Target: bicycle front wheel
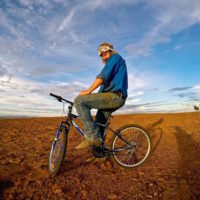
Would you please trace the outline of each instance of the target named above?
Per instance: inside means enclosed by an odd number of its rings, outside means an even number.
[[[53,142],[52,145],[49,157],[49,168],[50,174],[55,175],[57,174],[60,169],[62,162],[64,159],[66,151],[67,145],[67,132],[68,132],[65,127],[62,127],[61,131],[59,131],[58,135]]]
[[[113,157],[115,162],[119,165],[125,168],[131,168],[136,167],[144,163],[149,157],[151,153],[152,145],[151,139],[149,135],[145,130],[145,129],[137,125],[131,124],[122,127],[117,130],[118,135],[114,135],[111,142],[112,148],[112,155]]]

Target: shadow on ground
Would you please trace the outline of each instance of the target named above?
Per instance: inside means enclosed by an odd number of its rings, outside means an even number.
[[[161,128],[160,127],[156,127],[163,123],[164,119],[162,118],[160,118],[160,119],[152,124],[149,125],[146,129],[149,134],[150,134],[152,141],[152,153],[153,153],[159,144],[162,138],[163,132]]]
[[[5,189],[13,187],[14,185],[13,181],[7,180],[1,180],[0,183],[0,200],[1,198],[3,193],[3,189],[4,191]]]
[[[198,159],[200,154],[200,143],[198,143],[191,137],[193,136],[189,134],[179,126],[175,126],[175,135],[177,142],[178,149],[180,154],[180,161],[178,165],[178,169],[180,176],[178,180],[177,189],[179,193],[181,199],[200,199],[200,160]]]

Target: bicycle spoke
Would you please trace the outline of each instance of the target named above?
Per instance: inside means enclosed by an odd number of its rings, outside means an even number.
[[[140,136],[136,138],[138,139],[134,142],[137,143],[138,143],[139,140],[140,142],[141,138],[146,137],[144,135],[140,134]]]
[[[131,147],[122,147],[118,148],[116,148],[115,147],[114,152],[119,152],[120,151],[132,149]]]
[[[129,152],[127,150],[126,156],[129,154]],[[125,156],[124,160],[126,160],[126,158]]]

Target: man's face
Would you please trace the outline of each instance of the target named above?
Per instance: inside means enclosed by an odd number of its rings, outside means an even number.
[[[109,51],[105,52],[104,51],[101,55],[102,60],[107,61],[111,56],[111,52]]]

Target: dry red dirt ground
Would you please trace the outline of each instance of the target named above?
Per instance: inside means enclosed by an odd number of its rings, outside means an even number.
[[[148,130],[151,136],[153,143],[153,149],[152,154],[148,161],[141,166],[131,170],[124,170],[112,163],[109,159],[103,162],[87,162],[88,158],[92,157],[91,153],[87,150],[75,150],[74,147],[80,143],[82,139],[72,126],[69,135],[69,139],[67,153],[59,174],[55,177],[50,176],[48,170],[48,157],[57,126],[62,118],[42,118],[20,119],[0,119],[0,199],[55,199],[88,199],[92,200],[105,199],[121,199],[125,200],[144,199],[164,199],[169,200],[182,199],[200,199],[200,113],[167,114],[147,114],[115,115],[111,120],[111,127],[116,129],[125,124],[130,123],[139,124]],[[111,135],[110,131],[107,135]]]

